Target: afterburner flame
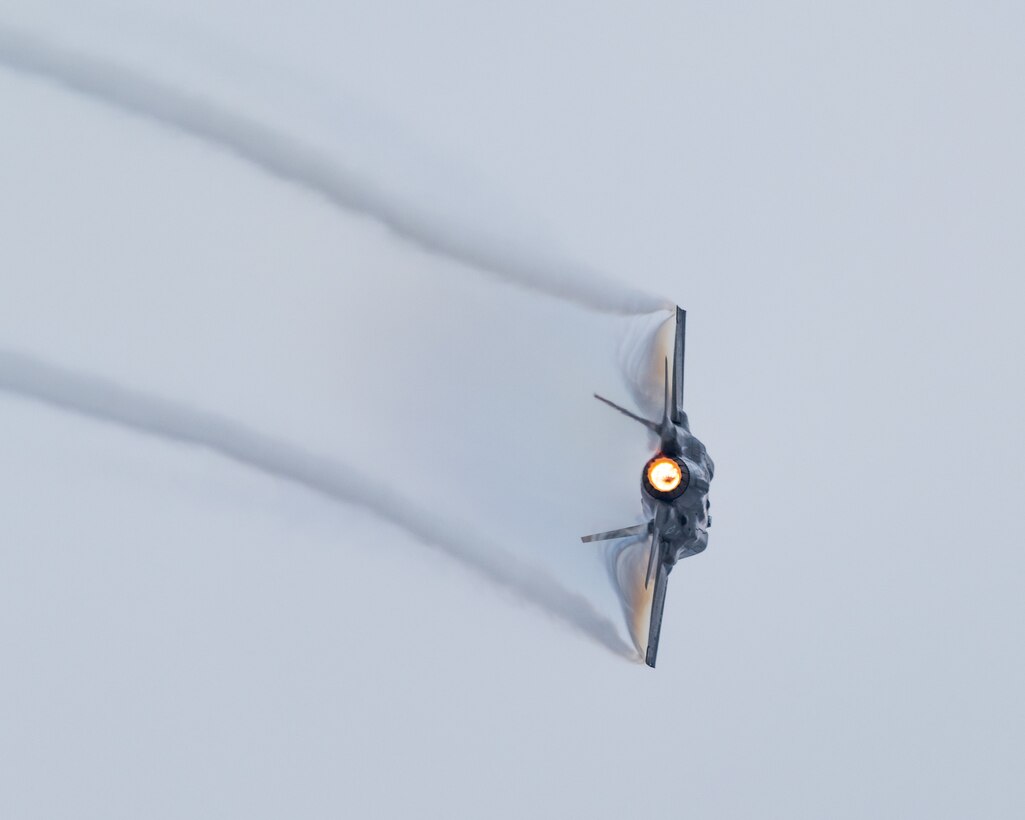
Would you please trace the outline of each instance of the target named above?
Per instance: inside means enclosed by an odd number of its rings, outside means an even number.
[[[663,493],[670,493],[679,486],[682,480],[682,471],[678,463],[670,458],[662,457],[652,461],[648,468],[647,477],[649,482],[654,489]]]

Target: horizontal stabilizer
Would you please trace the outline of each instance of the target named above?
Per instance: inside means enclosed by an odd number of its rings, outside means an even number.
[[[685,360],[686,312],[677,306],[676,313],[676,326],[673,361],[671,421],[678,425],[684,424],[685,415],[683,410],[684,392]]]
[[[664,505],[659,505],[656,511],[655,517],[649,526],[652,533],[647,571],[645,577],[645,589],[647,589],[651,581],[656,564],[661,566],[662,562],[662,538],[661,533],[665,523],[667,513]]]
[[[660,549],[660,535],[656,530],[651,540],[648,565],[645,577],[644,587],[647,589],[651,581],[654,569],[656,565],[656,560],[659,555]],[[661,566],[660,560],[658,565]]]
[[[651,525],[650,522],[645,524],[640,524],[629,527],[585,536],[581,537],[581,541],[585,543],[598,541],[611,540],[626,537],[647,534],[650,530]]]

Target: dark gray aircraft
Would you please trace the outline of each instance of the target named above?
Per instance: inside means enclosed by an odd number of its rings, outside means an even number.
[[[665,401],[663,417],[660,422],[649,421],[596,394],[596,398],[646,427],[658,437],[658,451],[645,465],[641,478],[641,501],[648,523],[581,537],[584,542],[609,540],[651,534],[645,589],[655,578],[645,663],[654,668],[657,654],[668,576],[678,560],[701,552],[706,548],[711,521],[708,496],[714,465],[703,444],[691,434],[687,415],[683,409],[684,367],[686,312],[677,307],[671,388],[668,359],[665,368]]]

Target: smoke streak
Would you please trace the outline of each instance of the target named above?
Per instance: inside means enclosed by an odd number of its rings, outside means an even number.
[[[612,623],[599,614],[587,600],[571,592],[539,570],[524,563],[486,538],[444,519],[406,499],[396,498],[395,490],[342,464],[322,457],[294,445],[250,429],[231,420],[136,391],[97,377],[79,374],[19,353],[0,350],[0,390],[136,431],[212,450],[238,463],[303,486],[336,501],[361,507],[406,531],[420,541],[441,551],[481,576],[580,631],[620,655],[633,658],[635,653],[622,641]]]
[[[431,214],[428,202],[420,207],[391,196],[353,169],[345,167],[329,155],[264,122],[142,74],[130,67],[68,49],[31,35],[0,27],[0,65],[21,74],[41,78],[81,95],[219,147],[272,176],[317,194],[334,206],[373,218],[422,249],[491,273],[511,282],[603,312],[626,314],[644,313],[667,308],[665,301],[634,290],[586,268],[490,237],[444,224]]]

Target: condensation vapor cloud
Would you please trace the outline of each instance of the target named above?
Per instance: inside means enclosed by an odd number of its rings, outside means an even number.
[[[0,64],[15,72],[47,80],[79,94],[221,148],[270,175],[316,194],[335,206],[373,218],[421,248],[493,274],[505,280],[603,312],[626,314],[645,313],[667,308],[666,301],[637,291],[596,272],[512,242],[504,242],[437,219],[428,208],[389,194],[354,168],[345,167],[336,158],[265,122],[141,73],[137,69],[70,49],[36,36],[0,26]]]
[[[122,386],[101,378],[80,374],[20,353],[0,350],[0,390],[147,434],[210,449],[234,461],[317,492],[333,500],[361,507],[444,553],[481,576],[580,631],[621,656],[635,658],[634,652],[619,636],[614,625],[596,611],[586,599],[570,591],[535,567],[529,566],[492,541],[407,500],[396,497],[395,490],[351,468],[225,418]]]

